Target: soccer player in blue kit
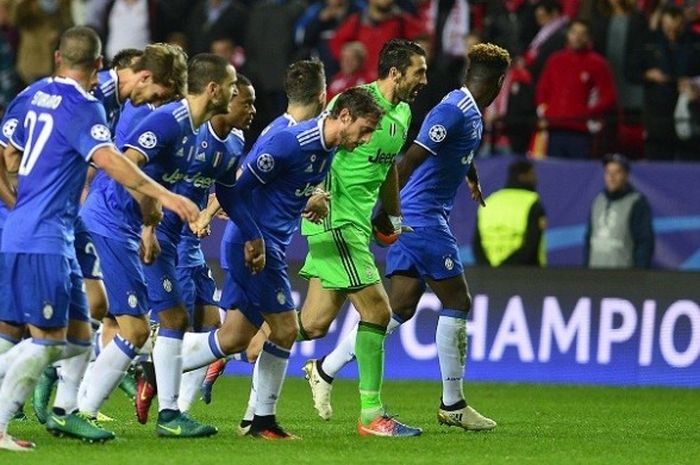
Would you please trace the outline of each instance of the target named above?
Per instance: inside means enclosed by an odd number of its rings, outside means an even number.
[[[351,149],[369,140],[382,113],[372,96],[365,90],[356,88],[341,94],[334,109],[318,118],[284,129],[249,153],[241,164],[237,181],[233,188],[217,183],[217,197],[223,208],[238,226],[227,252],[228,269],[222,299],[230,303],[222,329],[205,334],[193,334],[193,343],[200,348],[190,354],[184,369],[193,369],[245,348],[265,321],[270,327],[270,333],[257,362],[258,378],[256,410],[249,434],[268,439],[286,439],[293,438],[276,423],[276,406],[286,372],[290,351],[299,330],[285,260],[285,252],[310,197],[327,174],[335,150],[339,145]]]
[[[177,219],[167,214],[155,231],[161,252],[154,262],[144,268],[152,312],[160,322],[160,330],[152,356],[161,409],[187,411],[193,399],[191,393],[188,401],[180,400],[181,380],[200,375],[199,385],[205,373],[173,371],[163,368],[173,356],[181,360],[181,354],[168,347],[173,344],[168,335],[174,331],[183,332],[192,328],[197,332],[208,332],[218,327],[220,320],[218,308],[214,300],[215,284],[203,256],[198,239],[191,233],[189,225],[184,225]],[[242,132],[233,126],[248,127],[254,114],[254,90],[249,80],[245,77],[236,83],[236,90],[228,108],[228,113],[217,115],[199,128],[194,155],[186,169],[168,175],[176,181],[172,190],[188,197],[201,207],[206,207],[210,189],[216,181],[234,183],[238,160],[243,151],[244,141]],[[146,424],[153,389],[143,377],[138,382],[138,393],[135,404],[137,417],[140,423]],[[195,92],[205,83],[196,81],[190,77],[190,92]],[[203,315],[195,315],[195,304],[198,298]],[[181,345],[182,334],[178,334],[179,338],[175,343]],[[178,269],[181,264],[184,269]]]
[[[101,43],[96,33],[88,27],[74,27],[63,33],[56,56],[57,68],[56,76],[34,92],[22,125],[18,125],[10,140],[17,150],[24,152],[18,174],[17,201],[7,218],[2,247],[4,258],[1,287],[9,299],[1,311],[10,313],[10,321],[19,321],[28,325],[31,337],[19,344],[0,388],[0,449],[26,451],[35,448],[33,443],[12,438],[6,433],[9,419],[29,394],[44,368],[56,360],[77,355],[67,342],[69,308],[74,302],[75,291],[82,288],[82,278],[75,259],[74,238],[74,222],[78,212],[80,194],[84,184],[88,161],[92,161],[117,181],[143,196],[155,199],[187,220],[196,219],[197,209],[192,202],[163,188],[148,177],[114,148],[102,105],[88,92],[101,65]],[[81,340],[90,339],[90,326],[87,320],[87,307],[82,305],[83,321],[72,328],[71,334]]]
[[[482,112],[498,96],[510,59],[508,52],[494,44],[480,44],[473,47],[468,54],[468,66],[464,86],[449,93],[428,114],[416,139],[398,165],[401,208],[405,224],[410,225],[415,231],[400,235],[387,254],[386,275],[391,278],[390,304],[393,312],[404,322],[413,317],[427,283],[443,304],[436,330],[436,341],[443,386],[441,404],[438,410],[438,421],[442,424],[461,427],[467,430],[488,430],[496,427],[496,422],[483,416],[466,403],[463,392],[463,382],[467,340],[465,320],[472,304],[456,240],[449,227],[448,220],[458,188],[466,177],[473,199],[484,205],[473,158],[480,144],[483,127]],[[354,338],[346,337],[325,359],[334,370],[326,370],[331,379],[354,357]],[[393,229],[381,210],[374,225],[386,234],[393,234]]]
[[[211,271],[205,261],[200,239],[195,235],[187,224],[183,229],[178,249],[177,278],[182,290],[184,299],[188,307],[188,312],[192,315],[190,323],[194,330],[200,332],[208,332],[220,326],[220,316],[218,303],[214,299],[216,284],[211,275]],[[234,97],[228,114],[215,116],[207,125],[207,130],[201,133],[207,145],[206,149],[216,155],[227,151],[239,157],[243,154],[245,139],[243,131],[249,129],[256,114],[255,101],[255,90],[250,80],[239,73],[237,84],[238,94]],[[183,374],[178,404],[181,411],[186,412],[194,401],[201,387],[205,403],[209,403],[211,398],[211,384],[206,388],[202,386],[208,367],[203,367],[197,370]],[[205,215],[207,197],[203,196],[199,205]],[[210,214],[205,220],[206,225],[201,233],[206,234],[211,218]],[[213,194],[210,199],[216,199]]]
[[[177,399],[182,364],[180,355],[182,339],[188,318],[184,307],[171,297],[176,289],[174,269],[171,278],[164,275],[159,283],[151,280],[148,292],[139,256],[140,239],[144,264],[152,264],[159,247],[153,221],[145,224],[140,238],[141,218],[157,218],[158,206],[147,199],[137,202],[122,188],[112,182],[99,196],[90,196],[82,211],[83,218],[91,233],[104,267],[114,270],[114,277],[105,276],[111,314],[116,317],[120,331],[98,356],[93,367],[93,381],[79,400],[79,410],[93,418],[148,338],[149,328],[146,314],[149,309],[159,314],[160,328],[153,356],[161,392],[159,417],[156,426],[157,435],[176,437],[196,437],[216,434],[216,428],[198,422],[178,410]],[[191,59],[188,69],[188,92],[182,100],[158,108],[145,118],[127,137],[125,154],[159,182],[171,189],[188,176],[191,162],[200,160],[197,144],[198,129],[214,115],[226,113],[235,90],[236,70],[222,58],[211,54],[199,54]],[[164,243],[163,254],[176,256],[175,247]],[[169,232],[175,238],[179,237],[182,225],[179,221],[177,229]],[[163,217],[163,225],[176,224],[173,217]]]

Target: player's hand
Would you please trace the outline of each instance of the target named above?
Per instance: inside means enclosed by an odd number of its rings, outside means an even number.
[[[139,204],[143,220],[144,226],[157,226],[163,218],[163,214],[160,202],[154,199],[149,197],[145,197]]]
[[[141,260],[144,264],[148,265],[152,264],[161,253],[161,249],[155,231],[155,227],[143,227],[139,252]]]
[[[401,216],[389,215],[384,211],[382,209],[372,220],[374,240],[380,247],[387,247],[396,242],[402,233],[413,232],[413,228],[407,225],[403,224],[403,219]]]
[[[230,219],[227,213],[222,209],[220,209],[215,216],[217,218],[221,220],[226,221],[230,220]]]
[[[329,206],[328,201],[331,197],[331,194],[321,189],[317,189],[307,202],[305,209],[302,213],[302,217],[316,224],[320,224],[329,212]]]
[[[244,254],[246,266],[250,269],[253,274],[255,274],[263,270],[265,266],[265,246],[264,239],[260,238],[251,241],[247,241],[244,246]]]
[[[212,219],[211,215],[205,210],[200,212],[200,213],[196,221],[190,223],[189,226],[191,230],[198,238],[202,238],[210,235],[211,233],[210,222],[211,224]]]
[[[192,201],[180,195],[168,192],[162,196],[161,200],[163,207],[176,213],[182,221],[189,223],[196,221],[199,215],[199,209]]]
[[[467,178],[467,182],[470,190],[472,200],[478,202],[482,207],[486,206],[483,196],[480,184],[478,181],[473,181]]]

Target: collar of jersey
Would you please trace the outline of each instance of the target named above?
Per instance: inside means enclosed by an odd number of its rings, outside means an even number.
[[[188,117],[192,131],[194,134],[198,134],[199,130],[199,129],[194,127],[193,121],[189,104],[186,98],[183,98],[181,101],[186,108]]]
[[[317,123],[319,130],[320,137],[319,138],[320,141],[323,149],[327,152],[331,150],[327,146],[324,137],[323,125],[328,115],[328,113],[324,113],[319,117],[318,118]]]
[[[113,80],[115,84],[115,98],[118,105],[121,106],[122,104],[119,93],[119,77],[116,68],[113,68],[109,70],[109,74],[110,76]]]
[[[54,82],[60,83],[65,85],[69,85],[74,87],[87,99],[91,101],[96,101],[97,99],[82,88],[77,81],[69,77],[55,76],[53,79]]]
[[[471,102],[472,103],[474,108],[479,115],[480,118],[482,116],[481,112],[478,107],[469,89],[465,86],[464,86],[459,89],[464,93],[465,93],[467,97]]]

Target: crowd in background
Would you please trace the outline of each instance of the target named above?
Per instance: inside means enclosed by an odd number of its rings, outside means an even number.
[[[481,154],[513,153],[538,157],[594,158],[613,151],[637,158],[660,160],[700,160],[700,0],[186,0],[0,0],[0,105],[5,106],[24,85],[52,73],[54,48],[61,32],[75,23],[93,26],[103,37],[107,59],[123,48],[140,48],[154,40],[180,44],[191,55],[208,50],[225,56],[257,85],[259,107],[255,130],[259,130],[285,109],[282,79],[287,64],[299,58],[318,57],[326,67],[330,97],[351,86],[374,80],[379,50],[386,39],[401,37],[418,41],[428,50],[430,59],[429,85],[412,105],[414,134],[426,113],[446,93],[459,85],[468,48],[483,40],[506,47],[514,59],[504,84],[504,91],[484,115],[487,129]]]

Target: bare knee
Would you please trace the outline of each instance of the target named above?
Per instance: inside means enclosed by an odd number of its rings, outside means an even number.
[[[312,340],[324,337],[328,332],[333,320],[332,318],[316,318],[312,320],[311,318],[306,319],[303,311],[300,313],[301,317],[301,322],[303,333],[306,339]]]
[[[20,340],[24,333],[25,329],[24,325],[16,325],[5,322],[0,321],[0,334],[1,334],[7,337],[7,339],[16,340]]]
[[[161,328],[165,328],[180,331],[184,331],[187,329],[189,322],[189,318],[187,313],[183,307],[176,307],[171,309],[166,310],[159,313],[159,319]]]
[[[123,338],[138,348],[143,347],[148,339],[150,331],[149,325],[145,318],[141,319],[132,318],[133,321],[131,321],[127,324],[120,322],[120,333]]]
[[[270,341],[284,348],[291,348],[296,340],[299,329],[296,318],[288,318],[281,322],[271,325],[271,332],[268,338]]]

